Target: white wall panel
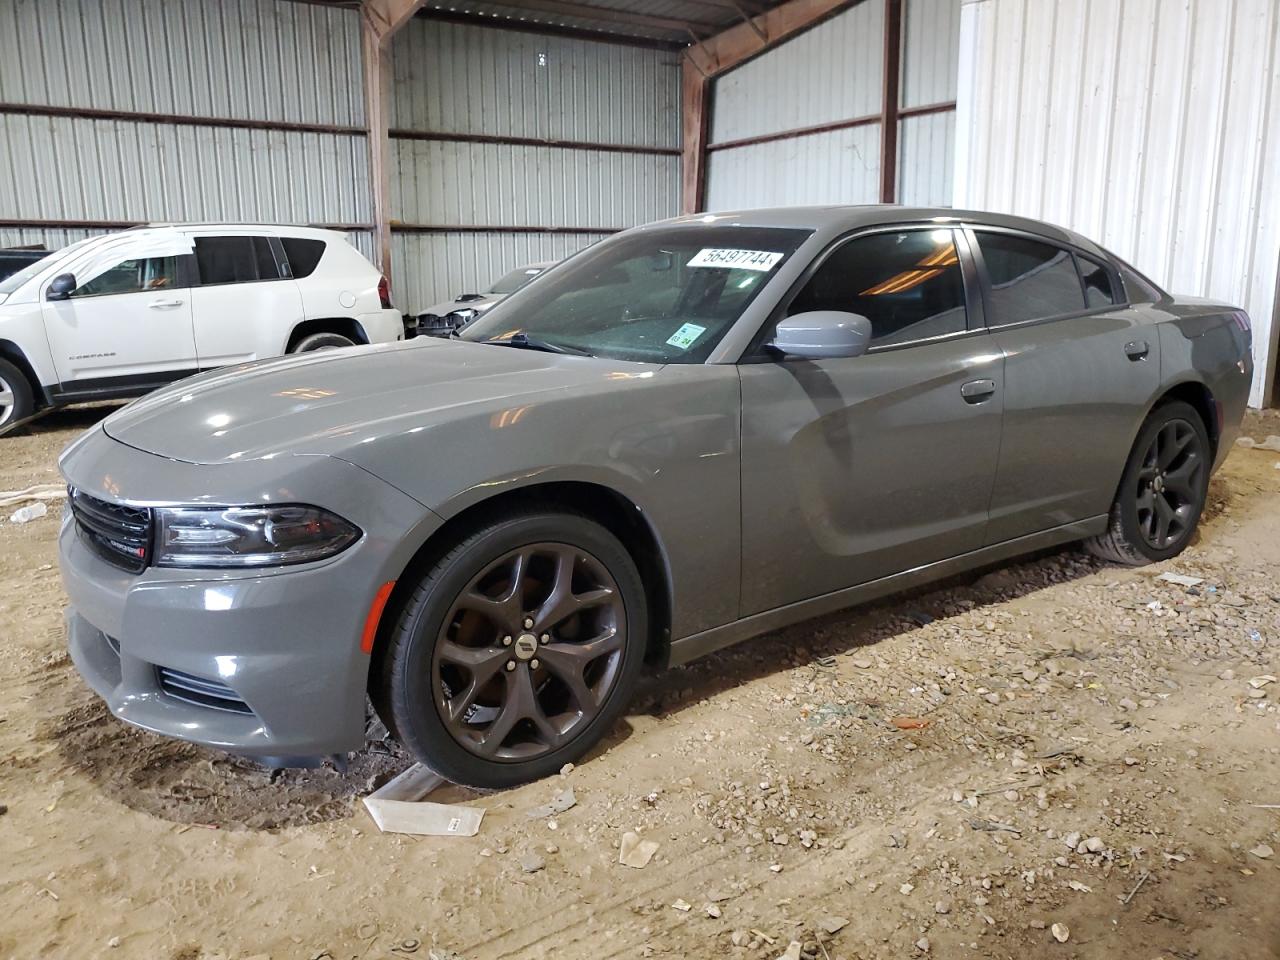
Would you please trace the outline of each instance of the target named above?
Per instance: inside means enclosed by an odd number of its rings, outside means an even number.
[[[755,145],[714,151],[709,156],[707,209],[713,212],[773,206],[838,203],[876,203],[879,186],[879,125],[867,125],[833,132],[772,141]]]
[[[215,220],[298,223],[366,223],[371,218],[365,140],[341,135],[0,114],[0,141],[7,145],[0,158],[0,220],[190,221]]]
[[[679,145],[679,57],[669,52],[586,40],[534,35],[515,31],[423,20],[410,22],[393,41],[392,129],[431,134],[569,140],[584,144],[617,145],[672,151]],[[438,139],[394,138],[391,180],[393,218],[409,225],[618,229],[674,215],[679,207],[679,157],[675,154]],[[526,262],[558,258],[602,235],[513,233],[494,230],[479,232],[397,232],[393,245],[398,304],[415,313],[460,293],[480,289],[499,274]]]
[[[783,43],[713,81],[710,142],[717,143],[876,114],[881,110],[884,6],[882,0],[864,0],[856,6]]]
[[[0,101],[45,105],[199,116],[352,125],[363,125],[359,21],[357,10],[263,0],[5,0],[0,3]]]
[[[358,127],[363,125],[359,19],[355,10],[267,0],[200,2],[169,0],[0,0],[0,102],[68,109],[153,114],[186,118]],[[312,223],[366,223],[371,220],[367,144],[360,134],[285,131],[145,121],[10,113],[0,115],[0,220],[92,221],[215,220]],[[57,248],[85,231],[26,227],[6,229],[3,242],[40,242]]]
[[[679,92],[678,55],[668,51],[417,19],[407,24],[393,40],[394,81],[391,102],[391,128],[422,131],[502,135],[664,147],[679,146]]]
[[[1250,402],[1269,402],[1274,381],[1278,252],[1280,248],[1280,4],[1270,0],[965,0],[962,9],[956,184],[956,205],[1016,213],[1060,223],[1094,238],[1174,292],[1217,298],[1246,307],[1253,319],[1257,368]]]
[[[878,114],[882,108],[884,0],[864,1],[728,73],[713,83],[711,141],[712,145]],[[711,151],[707,172],[707,209],[718,210],[787,203],[875,203],[879,197],[879,124]],[[951,102],[956,94],[960,0],[903,0],[900,103],[903,108]],[[954,115],[939,112],[900,120],[897,201],[906,204],[950,205],[954,150]]]
[[[955,123],[955,112],[944,112],[904,118],[900,121],[897,195],[899,204],[913,206],[951,206],[953,189]]]
[[[960,5],[959,0],[903,0],[903,39],[900,90],[900,101],[903,108],[953,101],[956,95]]]
[[[504,144],[437,141],[394,140],[396,163],[391,180],[393,216],[400,221],[415,224],[596,227],[621,228],[671,216],[679,184],[679,158],[674,156],[638,154]]]

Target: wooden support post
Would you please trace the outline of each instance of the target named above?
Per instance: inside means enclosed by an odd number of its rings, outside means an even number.
[[[388,163],[390,149],[387,98],[389,85],[390,59],[378,33],[367,18],[362,18],[363,69],[372,210],[374,263],[390,280],[392,263],[391,252],[389,178]]]
[[[703,210],[705,202],[707,121],[707,110],[709,98],[708,79],[689,58],[685,57],[682,62],[682,145],[681,168],[681,213],[688,214]]]
[[[426,0],[364,0],[361,6],[361,21],[364,86],[372,210],[374,261],[384,275],[391,279],[392,263],[391,251],[389,170],[390,154],[389,125],[389,100],[392,77],[391,70],[390,39],[423,4]]]
[[[884,23],[884,40],[881,127],[880,172],[880,203],[894,203],[896,198],[896,182],[898,162],[898,135],[899,131],[901,32],[902,8],[901,0],[885,0]]]

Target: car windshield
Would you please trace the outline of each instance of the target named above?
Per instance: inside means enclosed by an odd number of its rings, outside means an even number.
[[[0,282],[0,295],[7,295],[14,292],[32,278],[52,264],[56,258],[61,258],[78,248],[84,245],[94,238],[86,238],[53,252],[42,258],[28,265]]]
[[[537,275],[543,272],[547,268],[530,266],[519,268],[510,272],[491,285],[487,292],[489,294],[509,295],[517,291]]]
[[[588,249],[468,325],[459,335],[462,339],[585,354],[622,360],[664,363],[701,363],[779,268],[810,234],[809,230],[727,226],[691,225],[626,233]]]

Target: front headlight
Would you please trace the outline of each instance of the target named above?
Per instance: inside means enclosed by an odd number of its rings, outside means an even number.
[[[204,568],[261,567],[303,563],[329,558],[341,552],[360,538],[361,531],[346,520],[320,508],[302,505],[255,507],[200,507],[160,508],[155,510],[156,523],[154,564],[161,567]]]

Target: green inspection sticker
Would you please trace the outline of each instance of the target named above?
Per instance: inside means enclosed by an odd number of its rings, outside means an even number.
[[[689,323],[685,323],[673,334],[667,339],[666,343],[681,349],[688,349],[705,331],[705,327]]]

